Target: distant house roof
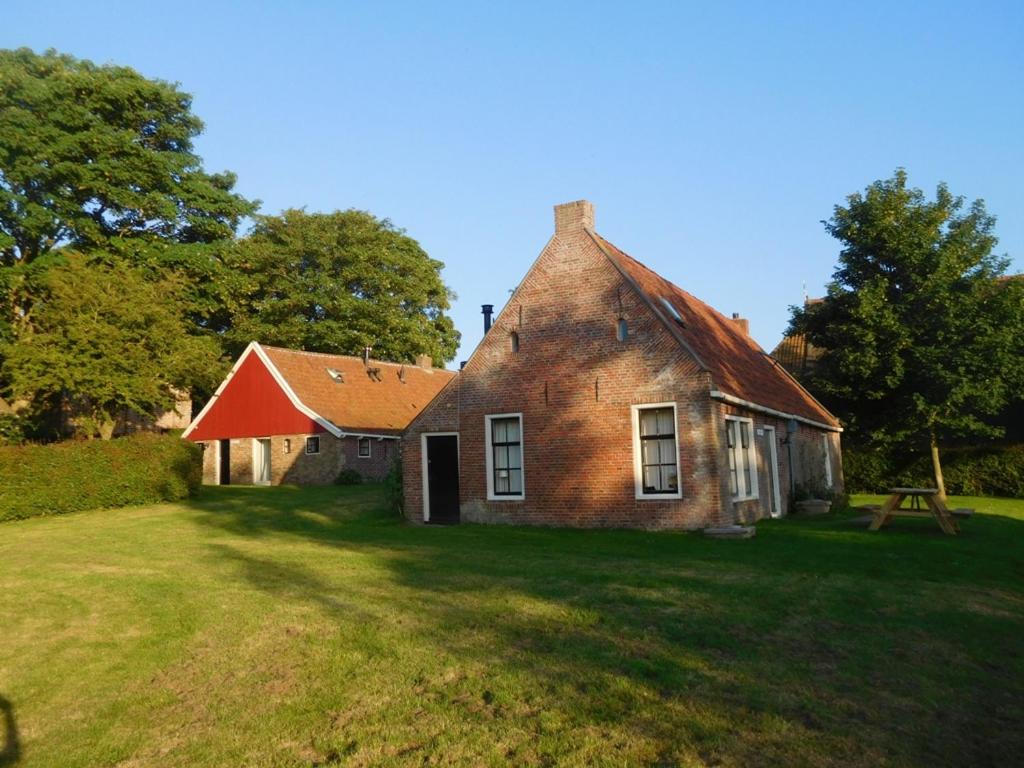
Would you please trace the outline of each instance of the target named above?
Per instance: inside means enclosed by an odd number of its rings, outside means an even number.
[[[364,431],[400,433],[456,373],[436,368],[371,360],[366,364],[362,358],[263,346],[263,350],[305,406],[344,431]]]
[[[659,275],[598,235],[592,234],[598,245],[620,270],[637,288],[669,328],[679,343],[693,355],[701,366],[710,373],[715,390],[726,397],[834,427],[839,427],[839,421],[804,389],[794,378],[771,358],[737,323]],[[679,315],[677,320],[672,314],[672,309]]]
[[[252,342],[242,354],[209,402],[183,433],[183,437],[199,440],[244,436],[249,433],[268,434],[326,431],[339,437],[347,433],[398,436],[409,423],[456,374],[430,365],[400,364],[349,356],[325,354],[265,346]]]
[[[788,370],[792,375],[799,377],[807,373],[822,356],[825,351],[809,343],[805,334],[799,333],[786,334],[772,351],[771,356]],[[825,300],[821,298],[809,298],[804,301],[805,306],[819,304]]]

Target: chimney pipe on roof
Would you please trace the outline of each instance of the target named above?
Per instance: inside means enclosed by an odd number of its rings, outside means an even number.
[[[492,324],[493,304],[482,304],[482,313],[484,316],[484,333],[486,334],[491,327]]]
[[[739,313],[733,312],[731,319],[739,328],[743,334],[749,336],[749,320],[740,317]]]
[[[363,359],[364,361],[364,365],[368,367],[372,350],[372,346],[364,346],[364,354]]]

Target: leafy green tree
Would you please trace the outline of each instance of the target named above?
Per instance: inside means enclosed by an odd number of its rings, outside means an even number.
[[[215,292],[216,253],[205,247],[232,238],[241,220],[255,211],[256,205],[233,192],[234,174],[205,172],[192,144],[204,125],[191,111],[191,97],[173,84],[145,78],[128,67],[95,64],[51,51],[39,55],[28,49],[0,50],[0,273],[0,286],[8,288],[5,310],[15,327],[30,321],[28,313],[39,272],[28,269],[55,250],[69,246],[84,252],[102,250],[157,271],[175,271],[189,278],[188,287],[197,321],[215,325],[218,308]]]
[[[845,206],[837,206],[825,229],[842,243],[839,262],[823,302],[794,309],[791,332],[804,333],[812,344],[826,351],[810,375],[809,388],[845,421],[851,440],[892,448],[928,447],[938,488],[945,495],[939,448],[945,440],[969,436],[997,436],[1000,431],[986,421],[1022,390],[1024,368],[1024,282],[1002,278],[1009,260],[995,255],[994,220],[980,199],[968,205],[940,183],[934,200],[928,200],[920,189],[908,188],[906,173],[900,168],[891,179],[875,182],[863,192],[850,195]]]
[[[62,265],[52,266],[41,279],[42,289],[33,305],[33,322],[14,344],[6,345],[2,372],[9,384],[6,391],[14,399],[26,399],[37,409],[59,400],[68,405],[85,435],[110,439],[119,414],[126,410],[138,413],[155,413],[173,406],[175,390],[212,389],[226,370],[216,338],[190,335],[180,278],[154,281],[139,270],[125,265],[112,266],[75,254],[67,254]]]
[[[429,257],[418,243],[388,221],[359,210],[310,214],[300,210],[287,210],[280,216],[260,218],[252,234],[239,242],[225,261],[236,279],[230,302],[232,321],[227,336],[235,353],[251,340],[314,351],[360,355],[364,347],[372,346],[376,357],[408,361],[418,354],[428,354],[438,361],[450,361],[457,351],[459,336],[446,312],[453,294],[441,279],[442,263]]]

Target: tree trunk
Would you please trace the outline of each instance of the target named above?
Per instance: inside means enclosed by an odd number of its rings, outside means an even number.
[[[930,442],[931,456],[935,482],[939,497],[944,502],[946,499],[946,493],[940,461],[939,448],[937,438],[933,429],[930,436]]]

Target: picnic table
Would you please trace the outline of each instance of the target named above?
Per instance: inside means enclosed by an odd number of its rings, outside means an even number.
[[[906,517],[934,517],[942,531],[949,535],[956,535],[959,528],[952,511],[948,509],[935,488],[898,488],[889,489],[890,497],[873,512],[874,517],[869,527],[870,531],[877,531],[897,516]],[[910,498],[911,507],[904,507],[903,502]]]

